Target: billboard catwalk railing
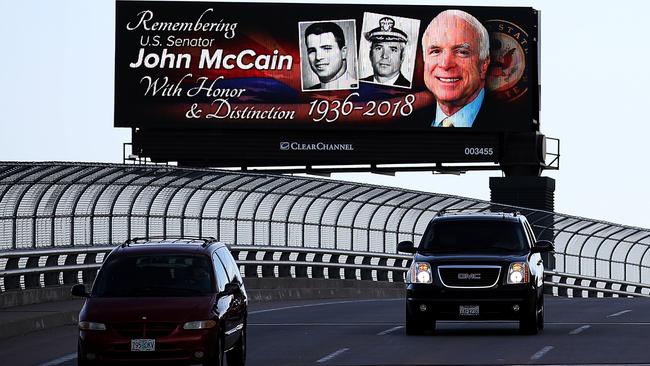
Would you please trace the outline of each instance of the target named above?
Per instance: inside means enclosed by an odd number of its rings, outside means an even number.
[[[150,166],[78,163],[28,163],[0,162],[0,251],[115,245],[131,237],[200,235],[215,237],[224,242],[235,245],[292,247],[375,253],[396,254],[396,244],[404,239],[418,242],[427,223],[441,210],[476,212],[492,210],[518,210],[528,217],[538,236],[549,237],[556,242],[555,268],[557,272],[643,284],[650,284],[650,230],[548,212],[494,205],[489,202],[468,198],[394,188],[321,179],[247,173],[219,170]],[[1,257],[0,268],[5,269],[7,258]],[[18,268],[25,268],[26,263],[17,263]]]

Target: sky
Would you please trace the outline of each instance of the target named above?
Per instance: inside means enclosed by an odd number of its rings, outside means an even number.
[[[555,203],[556,212],[645,228],[650,228],[650,167],[643,160],[649,148],[650,120],[646,111],[650,105],[650,47],[647,42],[650,2],[629,0],[609,1],[477,1],[394,1],[372,1],[377,4],[512,6],[531,6],[541,11],[541,101],[540,124],[542,133],[561,140],[560,170],[542,173],[556,180]],[[115,27],[114,0],[25,0],[17,1],[1,0],[0,5],[0,30],[1,40],[0,64],[0,161],[47,161],[122,162],[122,144],[130,141],[130,129],[113,128],[113,106]],[[471,172],[461,175],[435,175],[430,172],[400,173],[393,177],[366,173],[334,174],[331,178],[490,200],[489,177],[502,175],[499,171],[487,172]],[[338,1],[338,3],[365,3],[360,1]]]

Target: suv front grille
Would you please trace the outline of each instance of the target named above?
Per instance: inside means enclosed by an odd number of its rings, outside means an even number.
[[[438,266],[438,274],[441,281],[444,286],[450,288],[489,288],[495,286],[497,283],[500,275],[501,267],[499,266],[475,265],[444,265],[442,266]]]
[[[111,324],[111,327],[119,334],[124,337],[133,338],[156,338],[170,335],[177,327],[177,323],[161,322],[134,322],[130,323],[117,323]]]

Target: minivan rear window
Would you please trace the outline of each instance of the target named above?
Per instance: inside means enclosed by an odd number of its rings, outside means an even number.
[[[102,267],[93,290],[93,295],[101,297],[149,297],[202,296],[214,292],[214,281],[209,259],[204,256],[180,255],[144,255],[140,256],[125,256],[109,259]]]

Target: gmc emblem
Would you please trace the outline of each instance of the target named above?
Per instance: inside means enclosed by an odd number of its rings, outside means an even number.
[[[480,280],[481,278],[481,273],[458,273],[458,279],[463,280]]]

